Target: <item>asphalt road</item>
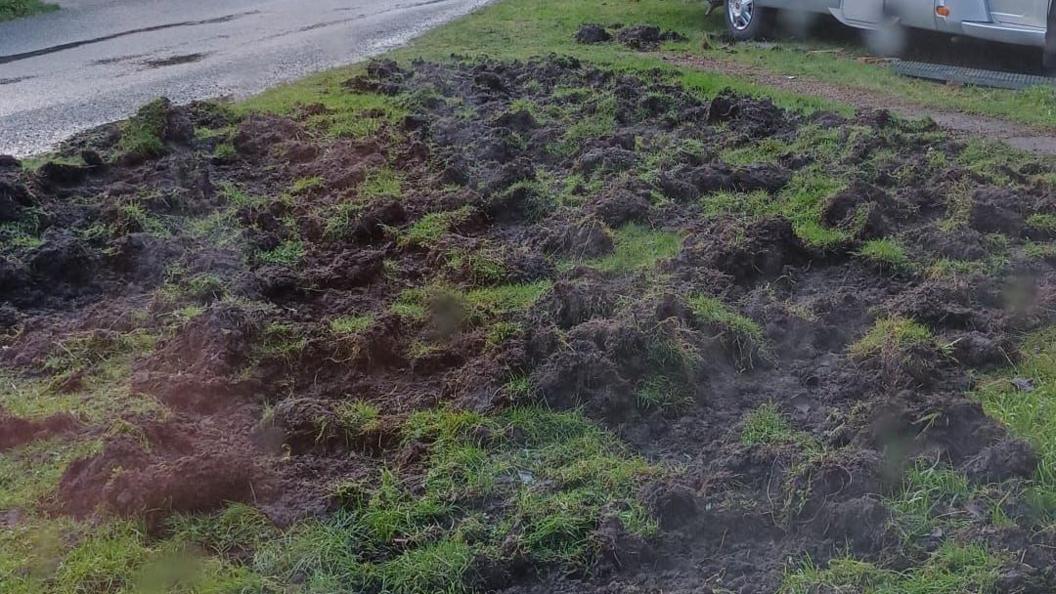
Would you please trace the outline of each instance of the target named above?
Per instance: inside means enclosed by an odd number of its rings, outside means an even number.
[[[0,154],[28,155],[42,152],[73,133],[126,117],[150,99],[163,95],[177,102],[220,96],[245,96],[316,71],[360,60],[403,43],[426,30],[486,4],[489,0],[59,0],[60,11],[0,24]]]

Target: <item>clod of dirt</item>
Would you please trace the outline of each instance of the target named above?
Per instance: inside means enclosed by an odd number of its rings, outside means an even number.
[[[33,206],[33,198],[25,184],[21,182],[18,169],[8,174],[0,168],[0,222],[13,222],[19,220],[23,207]]]
[[[51,229],[45,235],[44,242],[28,258],[27,265],[34,275],[43,283],[63,283],[74,285],[85,283],[91,280],[97,257],[87,244],[68,230]]]
[[[47,162],[39,167],[37,171],[37,177],[44,184],[52,186],[68,186],[77,184],[85,180],[91,170],[87,167],[65,163],[55,162]]]
[[[341,441],[342,433],[338,417],[330,403],[317,399],[303,398],[283,401],[274,408],[268,426],[261,429],[266,433],[271,427],[281,433],[282,443],[288,447],[292,453],[302,453],[313,449],[333,446]]]
[[[612,40],[611,34],[602,26],[597,24],[583,24],[577,31],[575,35],[575,39],[578,43],[589,44],[605,42]]]
[[[585,153],[580,158],[579,169],[587,173],[591,173],[599,170],[609,173],[617,173],[634,167],[638,160],[638,156],[634,152],[620,148],[606,148],[592,150]]]
[[[551,231],[549,237],[544,243],[544,248],[547,252],[580,258],[591,258],[600,256],[610,253],[614,246],[612,235],[607,226],[596,219],[588,218]]]
[[[139,232],[121,236],[113,242],[109,256],[109,265],[130,280],[150,286],[155,286],[163,280],[165,272],[165,263],[171,261],[180,251],[164,239],[150,233]]]
[[[400,90],[400,82],[408,75],[394,60],[371,60],[366,66],[366,74],[355,77],[346,82],[346,86],[352,90],[363,92],[373,92],[388,95],[396,95]]]
[[[886,212],[891,210],[891,199],[883,190],[856,179],[848,188],[830,197],[822,210],[822,220],[829,226],[855,232],[860,239],[870,239],[882,237],[890,231],[892,225]]]
[[[916,320],[934,328],[968,328],[985,325],[986,310],[977,304],[970,286],[962,282],[937,280],[924,282],[892,299],[884,308],[892,313]]]
[[[1020,199],[1005,188],[984,188],[976,191],[973,197],[969,223],[971,227],[983,233],[1002,233],[1016,238],[1023,232],[1025,225],[1024,219],[1021,213],[1017,211],[1016,206]]]
[[[81,424],[71,415],[64,413],[57,413],[40,420],[27,419],[7,414],[0,408],[0,451],[8,449],[40,439],[71,431]]]
[[[977,331],[972,331],[953,339],[953,355],[957,360],[965,365],[979,369],[991,369],[1008,365],[1013,362],[1015,353],[1009,345],[1005,345],[987,335]]]
[[[662,31],[659,27],[652,25],[637,25],[629,27],[621,28],[617,33],[616,37],[619,42],[633,49],[643,51],[656,49],[662,41],[684,41],[687,37],[675,31]]]
[[[958,465],[980,453],[984,448],[1002,438],[1004,431],[985,415],[980,405],[959,395],[937,395],[918,402],[908,401],[911,397],[906,391],[899,394],[899,401],[889,403],[874,413],[871,423],[861,436],[878,449],[900,454],[905,460],[920,455],[947,460],[954,465]],[[925,425],[918,423],[923,417],[930,421]]]
[[[628,190],[618,190],[611,195],[600,198],[594,205],[594,213],[600,220],[610,227],[617,228],[629,222],[642,222],[647,219],[651,209],[651,205],[647,196]]]
[[[998,483],[1011,478],[1029,478],[1034,475],[1039,459],[1033,447],[1024,440],[1013,438],[1007,438],[985,448],[965,464],[964,471],[972,479],[982,484]]]
[[[771,278],[780,273],[785,266],[801,263],[808,259],[808,251],[787,220],[779,218],[771,218],[753,224],[744,230],[732,224],[719,229],[717,234],[691,238],[684,245],[677,260],[689,263],[701,264],[724,273],[741,283],[760,278]]]

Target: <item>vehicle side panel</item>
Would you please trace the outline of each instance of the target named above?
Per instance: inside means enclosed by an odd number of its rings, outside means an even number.
[[[840,5],[840,0],[757,0],[756,4],[760,6],[791,10],[795,10],[822,13],[828,14],[831,8],[838,8]]]
[[[1047,12],[1050,0],[887,0],[885,4],[880,0],[756,0],[757,6],[831,14],[846,25],[862,28],[872,28],[879,20],[882,5],[887,12],[896,14],[902,24],[911,27],[1021,45],[1044,46]],[[949,9],[949,17],[938,16],[935,11],[940,5]]]

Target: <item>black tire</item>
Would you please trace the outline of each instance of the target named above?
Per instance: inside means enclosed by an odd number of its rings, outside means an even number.
[[[1056,75],[1056,2],[1051,2],[1048,9],[1045,41],[1045,45],[1043,51],[1043,66],[1048,76],[1052,76]]]
[[[729,37],[736,41],[747,41],[765,38],[770,32],[774,14],[774,9],[756,6],[756,0],[724,0],[723,7]]]

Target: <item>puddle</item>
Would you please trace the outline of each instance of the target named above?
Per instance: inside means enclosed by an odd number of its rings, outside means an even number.
[[[160,68],[177,65],[199,62],[209,55],[209,53],[193,53],[191,54],[177,55],[164,58],[147,60],[143,61],[142,64],[150,68]]]

